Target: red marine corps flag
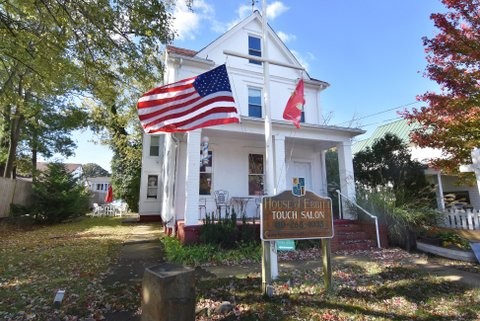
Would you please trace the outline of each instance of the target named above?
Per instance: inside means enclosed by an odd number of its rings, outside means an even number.
[[[233,97],[225,64],[224,64],[203,74],[150,90],[141,97],[137,104],[138,115],[143,128],[146,133],[167,132],[183,132],[209,126],[241,122]]]
[[[300,79],[297,85],[295,90],[290,97],[286,105],[283,115],[283,119],[292,121],[294,125],[298,128],[300,128],[300,122],[303,109],[303,105],[305,104],[304,93],[304,84],[303,79]]]

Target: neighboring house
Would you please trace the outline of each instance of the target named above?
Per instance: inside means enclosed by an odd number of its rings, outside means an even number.
[[[319,94],[330,84],[311,77],[306,73],[299,70],[271,64],[269,70],[270,106],[272,119],[273,171],[275,179],[275,190],[264,189],[266,171],[270,168],[266,165],[265,114],[262,98],[265,91],[264,84],[263,66],[261,62],[225,55],[224,50],[264,57],[261,45],[261,17],[258,11],[254,13],[199,51],[185,49],[168,46],[165,53],[165,84],[196,76],[226,62],[234,98],[241,117],[241,123],[215,126],[199,129],[185,133],[164,133],[144,135],[143,144],[139,214],[141,220],[156,220],[161,218],[167,227],[185,234],[187,239],[198,230],[206,213],[216,213],[215,190],[228,190],[229,198],[240,197],[247,201],[244,205],[244,212],[247,217],[258,217],[258,199],[262,194],[272,195],[292,188],[292,177],[304,177],[306,189],[323,196],[327,196],[327,184],[325,160],[326,151],[334,147],[338,149],[341,192],[352,199],[355,193],[351,147],[352,138],[363,133],[363,130],[324,125]],[[286,104],[298,80],[303,77],[305,85],[305,101],[303,119],[300,129],[295,128],[291,122],[283,120],[282,115]],[[268,26],[268,58],[282,63],[301,67],[299,62],[272,29]],[[206,137],[209,141],[208,154],[208,164],[201,165],[201,143]],[[235,207],[238,215],[241,208]]]
[[[67,172],[72,174],[75,177],[81,177],[83,174],[83,169],[82,164],[68,163],[63,163],[66,168]],[[47,168],[49,163],[47,162],[37,162],[37,170],[41,172],[45,171]]]
[[[432,168],[425,169],[425,174],[428,181],[436,185],[437,203],[439,209],[452,208],[471,208],[480,209],[480,199],[479,190],[476,185],[467,185],[460,183],[458,177],[454,175],[448,175],[439,170]],[[433,158],[437,158],[442,156],[442,151],[438,149],[426,148],[420,148],[412,143],[409,136],[411,131],[418,128],[419,124],[408,124],[407,120],[401,119],[378,127],[369,138],[355,143],[351,149],[354,155],[367,147],[371,147],[375,141],[382,138],[388,133],[395,135],[408,145],[412,158],[424,164],[428,164],[429,160]]]
[[[85,184],[92,193],[93,193],[93,197],[91,199],[91,204],[95,203],[99,203],[100,204],[105,202],[105,197],[107,193],[108,187],[110,186],[111,178],[109,177],[89,177],[85,178]]]

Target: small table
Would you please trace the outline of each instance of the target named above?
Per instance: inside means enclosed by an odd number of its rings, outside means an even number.
[[[239,215],[240,213],[242,217],[246,216],[246,207],[248,203],[254,197],[244,197],[232,196],[231,199],[232,203],[237,206],[238,209],[239,207]]]

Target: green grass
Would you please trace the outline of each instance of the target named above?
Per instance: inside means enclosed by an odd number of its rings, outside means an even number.
[[[43,227],[31,227],[27,231],[6,225],[0,225],[0,319],[5,320],[20,318],[39,320],[48,320],[54,316],[63,317],[71,315],[85,316],[93,314],[101,297],[106,295],[100,281],[110,266],[115,260],[122,243],[125,239],[132,227],[121,224],[121,220],[113,218],[83,218],[74,222]],[[57,289],[66,289],[66,294],[60,309],[56,310],[51,306]]]

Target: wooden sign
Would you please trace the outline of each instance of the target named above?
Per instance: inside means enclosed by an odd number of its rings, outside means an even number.
[[[296,196],[290,191],[285,191],[275,196],[269,197],[263,197],[262,201],[261,224],[261,240],[301,239],[328,238],[333,238],[333,220],[331,199],[321,197],[307,190],[303,196]]]

